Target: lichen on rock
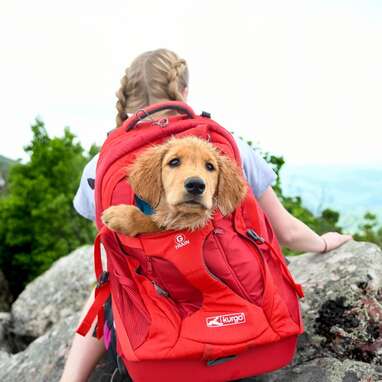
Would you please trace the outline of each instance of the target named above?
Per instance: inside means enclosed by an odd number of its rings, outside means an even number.
[[[298,356],[298,362],[317,356],[324,356],[331,355],[340,359],[353,359],[376,364],[381,364],[381,356],[378,351],[381,346],[381,331],[379,324],[382,313],[381,305],[382,271],[382,250],[377,246],[372,244],[352,241],[337,249],[326,254],[306,254],[292,259],[290,268],[295,277],[304,287],[305,297],[302,301],[303,316],[306,334],[305,343]]]

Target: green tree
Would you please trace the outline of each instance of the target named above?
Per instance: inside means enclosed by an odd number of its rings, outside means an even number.
[[[273,155],[267,152],[263,152],[259,147],[253,148],[258,151],[260,155],[264,157],[264,158],[272,168],[276,174],[276,179],[273,185],[273,188],[278,197],[288,212],[303,222],[313,230],[320,235],[328,231],[342,232],[342,228],[338,224],[340,216],[339,212],[329,209],[323,210],[319,216],[314,215],[311,211],[304,206],[300,196],[287,196],[283,193],[281,177],[281,172],[285,162],[284,157]],[[295,255],[296,253],[284,247],[284,253],[288,255]],[[253,147],[252,141],[247,141],[248,144]]]
[[[33,138],[31,143],[24,149],[30,158],[26,164],[18,163],[11,167],[8,179],[8,192],[6,196],[0,199],[0,267],[5,273],[14,297],[21,292],[25,284],[43,272],[57,259],[83,244],[91,242],[94,236],[94,228],[92,223],[85,220],[76,213],[72,206],[73,197],[78,186],[83,167],[89,159],[89,154],[86,154],[80,144],[75,141],[75,137],[67,127],[62,138],[50,138],[42,121],[37,120],[32,127]]]
[[[328,208],[323,210],[319,216],[315,216],[311,211],[304,207],[300,196],[290,197],[283,194],[280,173],[285,162],[283,157],[275,156],[269,153],[264,153],[258,148],[257,148],[267,162],[271,165],[277,176],[275,183],[273,188],[286,209],[294,216],[305,223],[317,233],[321,235],[326,232],[337,232],[342,233],[342,228],[338,224],[340,217],[340,213],[334,210]],[[379,223],[376,215],[370,212],[364,214],[364,219],[359,226],[357,231],[353,236],[354,240],[371,242],[377,244],[382,248],[382,225]],[[296,254],[287,249],[284,249],[286,254]],[[248,142],[252,147],[252,142]]]
[[[378,224],[378,220],[376,215],[372,213],[368,212],[364,215],[364,220],[359,226],[359,230],[354,236],[355,240],[372,242],[378,245],[382,248],[382,226]]]

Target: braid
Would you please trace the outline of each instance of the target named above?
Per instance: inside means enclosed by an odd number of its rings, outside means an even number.
[[[168,90],[167,88],[168,95],[170,99],[175,100],[184,101],[183,96],[179,90],[179,79],[182,78],[182,75],[186,68],[186,61],[182,59],[179,59],[172,64],[167,76],[168,84]]]
[[[120,84],[121,82],[121,86],[119,89],[116,94],[118,100],[116,104],[117,111],[116,122],[116,127],[118,128],[128,117],[126,110],[127,104],[128,95],[126,90],[127,88],[128,80],[127,71],[128,71],[126,68],[125,74],[122,78]]]
[[[117,98],[116,107],[117,109],[116,122],[118,128],[128,117],[128,115],[151,104],[171,100],[185,101],[182,92],[188,87],[188,68],[185,60],[179,58],[175,53],[165,49],[158,49],[158,50],[146,52],[137,57],[125,71],[120,83],[120,87],[116,94]]]

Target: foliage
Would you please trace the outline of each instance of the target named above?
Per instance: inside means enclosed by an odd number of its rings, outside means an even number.
[[[291,197],[283,194],[281,178],[281,170],[285,163],[284,157],[276,156],[266,152],[261,152],[260,148],[255,148],[264,158],[270,165],[276,174],[276,179],[272,187],[285,208],[289,212],[295,217],[303,222],[319,235],[320,235],[326,232],[337,232],[342,233],[342,229],[338,224],[340,216],[339,212],[333,210],[328,208],[322,211],[319,216],[314,215],[311,211],[304,206],[301,197],[297,196]],[[286,255],[296,255],[297,253],[292,251],[287,248],[282,249]],[[246,142],[251,146],[253,146],[252,141]]]
[[[58,138],[49,138],[43,123],[37,119],[32,128],[33,138],[31,143],[24,149],[31,159],[26,163],[17,163],[10,168],[8,180],[8,194],[0,200],[0,267],[4,272],[10,284],[12,294],[16,297],[27,283],[48,268],[55,260],[81,245],[91,242],[94,234],[93,225],[78,215],[72,207],[72,200],[78,186],[83,167],[89,159],[80,144],[75,142],[75,136],[66,128],[63,137]]]
[[[14,298],[18,295],[27,283],[47,269],[57,259],[81,245],[92,242],[95,232],[94,225],[76,214],[72,206],[72,200],[78,186],[83,167],[91,157],[99,151],[95,145],[86,154],[69,129],[65,129],[63,137],[50,139],[42,121],[37,120],[32,127],[33,140],[25,149],[30,158],[26,164],[14,162],[8,172],[7,194],[0,197],[0,267],[8,279]],[[300,196],[292,197],[283,194],[280,173],[285,162],[283,157],[272,155],[268,153],[260,153],[273,168],[277,176],[273,188],[287,210],[294,216],[306,224],[319,234],[330,231],[342,232],[338,224],[339,212],[329,209],[323,210],[320,215],[316,216],[304,206]],[[382,247],[382,227],[378,227],[377,217],[373,214],[367,213],[354,239],[377,243]],[[286,249],[285,254],[295,254]]]
[[[373,213],[367,212],[364,216],[364,220],[359,226],[359,231],[354,236],[355,240],[372,242],[382,247],[382,226],[378,222],[377,216]]]
[[[292,197],[285,196],[282,191],[280,175],[280,171],[285,162],[283,158],[271,155],[267,153],[264,156],[266,161],[272,166],[277,175],[277,179],[274,186],[275,191],[286,209],[294,216],[305,223],[317,233],[321,235],[326,232],[337,232],[342,233],[342,229],[338,224],[340,217],[339,212],[329,209],[323,210],[319,216],[315,216],[311,211],[304,207],[300,196]],[[364,215],[364,220],[359,226],[359,231],[353,235],[353,238],[358,241],[365,241],[374,243],[382,247],[382,227],[379,223],[376,215],[369,212]],[[285,254],[294,254],[291,250],[285,249]]]

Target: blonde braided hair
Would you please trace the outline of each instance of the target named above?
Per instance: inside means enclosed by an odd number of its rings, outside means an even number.
[[[172,51],[165,49],[158,49],[158,50],[146,52],[137,57],[125,71],[125,75],[121,78],[121,85],[116,94],[117,98],[116,108],[117,108],[116,124],[118,128],[123,121],[127,119],[129,113],[133,113],[140,109],[151,104],[171,100],[175,100],[184,101],[183,91],[188,87],[188,68],[185,60],[181,59]]]
[[[182,59],[178,60],[172,64],[170,71],[169,71],[167,76],[168,84],[168,94],[170,98],[170,99],[177,100],[183,100],[183,96],[179,90],[179,83],[181,82],[182,74],[184,71],[186,67],[186,61]],[[187,85],[188,84],[183,84],[183,90]]]
[[[117,112],[116,121],[117,127],[121,125],[123,121],[127,119],[128,117],[126,112],[125,112],[127,101],[127,94],[125,93],[125,89],[127,85],[128,81],[127,72],[126,70],[125,73],[124,77],[122,77],[121,82],[121,86],[119,90],[117,91],[116,95],[118,100],[116,104]]]

